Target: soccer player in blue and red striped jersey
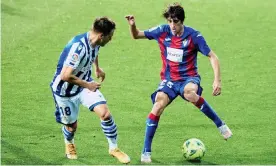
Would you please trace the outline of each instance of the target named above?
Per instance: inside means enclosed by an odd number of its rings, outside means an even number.
[[[228,126],[221,120],[214,110],[201,95],[203,90],[200,84],[200,76],[197,70],[197,55],[199,51],[204,55],[209,58],[211,64],[214,72],[213,95],[217,96],[221,94],[221,81],[219,60],[214,52],[210,49],[201,33],[194,29],[183,24],[185,19],[185,13],[183,8],[180,4],[176,3],[168,7],[163,14],[168,23],[163,25],[157,26],[145,31],[141,31],[136,28],[135,20],[133,15],[125,16],[130,26],[130,30],[131,34],[134,39],[143,39],[156,40],[158,43],[161,51],[162,69],[160,74],[161,78],[161,81],[158,88],[151,96],[153,106],[151,111],[148,116],[146,126],[144,146],[141,157],[141,162],[150,163],[151,161],[151,146],[153,137],[158,126],[159,118],[166,107],[178,96],[180,96],[184,99],[192,103],[197,107],[209,118],[213,121],[224,138],[226,140],[232,136],[232,133]]]

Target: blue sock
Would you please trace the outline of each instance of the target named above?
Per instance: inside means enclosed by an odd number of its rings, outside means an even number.
[[[117,136],[117,127],[112,117],[110,119],[106,120],[102,120],[101,122],[101,126],[104,133],[107,138],[115,138],[116,140]]]
[[[195,105],[210,119],[215,123],[217,127],[219,127],[223,125],[223,122],[222,121],[218,116],[211,106],[200,96],[200,97],[196,104]]]
[[[101,123],[102,130],[104,133],[108,141],[109,145],[109,149],[113,149],[117,148],[117,127],[112,117],[112,116],[107,120],[102,120]]]
[[[74,136],[74,132],[71,132],[67,130],[65,126],[63,126],[62,129],[63,134],[66,141],[66,142],[70,143],[69,142],[73,143],[74,142],[70,142],[73,140]]]
[[[158,126],[158,124],[160,116],[157,116],[151,113],[150,113],[147,119],[146,124],[145,138],[144,142],[143,153],[146,152],[151,152],[151,146],[154,135]]]

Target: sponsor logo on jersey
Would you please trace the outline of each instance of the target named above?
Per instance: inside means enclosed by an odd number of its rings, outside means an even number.
[[[174,62],[182,62],[183,56],[183,50],[181,49],[177,49],[169,47],[167,47],[167,59]]]

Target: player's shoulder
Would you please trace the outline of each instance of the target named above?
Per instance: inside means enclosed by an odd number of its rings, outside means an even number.
[[[88,38],[86,37],[87,33],[82,33],[84,34],[80,34],[73,37],[66,45],[64,49],[64,50],[70,54],[73,52],[80,55],[81,53],[84,54],[86,52],[85,39],[86,41],[85,37]]]
[[[161,24],[160,27],[164,32],[170,32],[170,26],[167,24]]]
[[[68,43],[70,45],[72,45],[78,43],[78,45],[84,46],[85,44],[85,38],[87,38],[87,32],[85,33],[79,34],[73,37]]]
[[[184,26],[185,30],[183,30],[192,35],[196,35],[196,34],[200,33],[198,30],[192,27],[184,25],[186,26]]]
[[[187,36],[191,36],[193,39],[197,39],[198,37],[202,37],[201,33],[199,33],[201,32],[196,29],[189,26],[186,26],[185,24],[185,28],[184,33],[187,33]]]
[[[162,24],[155,26],[149,29],[148,31],[151,32],[153,31],[164,32],[168,31],[169,33],[169,29],[170,29],[168,24]]]

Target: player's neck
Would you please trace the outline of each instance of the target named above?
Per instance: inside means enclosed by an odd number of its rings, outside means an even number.
[[[180,37],[184,34],[184,26],[183,24],[181,31],[179,33],[175,34],[175,36]]]
[[[96,48],[94,47],[98,44],[96,44],[98,39],[97,35],[91,31],[89,31],[89,38],[88,36],[89,43],[92,48]]]

